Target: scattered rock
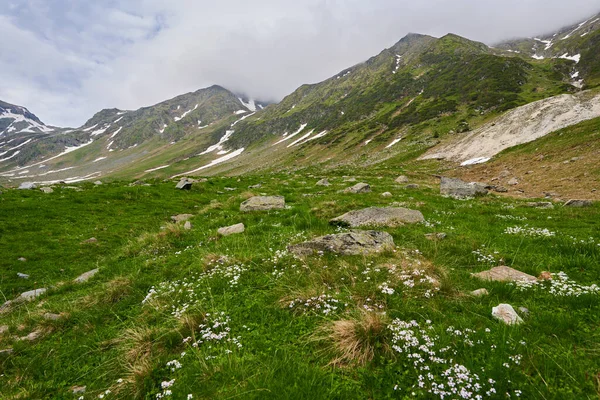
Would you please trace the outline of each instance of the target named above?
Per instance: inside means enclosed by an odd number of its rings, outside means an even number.
[[[508,191],[508,189],[502,186],[496,186],[494,189],[495,192],[502,193],[507,193]]]
[[[528,309],[525,307],[519,307],[518,309],[520,313],[526,317],[530,316],[529,315],[529,309]]]
[[[93,238],[90,238],[81,242],[83,244],[94,244],[98,242],[98,241],[95,237],[91,237]]]
[[[191,190],[193,182],[187,178],[182,178],[176,186],[176,189],[183,190]]]
[[[573,199],[568,201],[563,205],[566,207],[579,208],[590,207],[593,205],[593,201],[589,200],[577,200]]]
[[[262,185],[260,184],[255,184],[257,185],[252,185],[247,188],[249,189],[257,189],[262,187]]]
[[[523,321],[519,316],[511,305],[507,304],[501,304],[496,307],[493,307],[492,312],[492,316],[498,320],[508,325],[516,325],[522,323]]]
[[[75,283],[84,283],[91,279],[94,276],[99,272],[99,269],[94,269],[92,270],[91,270],[82,274],[76,278],[74,280]]]
[[[508,185],[515,186],[519,184],[519,183],[518,179],[514,178],[511,178],[507,183]]]
[[[30,277],[30,275],[18,272],[17,275],[19,278],[24,279],[29,279]]]
[[[18,260],[18,261],[25,262],[27,261],[27,259],[23,257],[20,257]]]
[[[240,211],[244,212],[253,211],[264,211],[280,209],[285,209],[285,198],[282,196],[255,196],[241,203],[240,207]]]
[[[86,386],[73,386],[72,388],[71,386],[72,393],[77,395],[78,394],[84,394],[86,391]]]
[[[396,178],[395,182],[399,184],[405,184],[409,183],[409,180],[407,176],[402,175],[397,178]]]
[[[505,266],[499,266],[493,268],[489,270],[478,273],[472,274],[472,276],[483,280],[495,281],[504,282],[519,282],[523,281],[530,282],[536,282],[537,278],[531,275],[522,272],[512,268]]]
[[[17,340],[24,341],[34,341],[38,339],[42,336],[43,332],[40,330],[36,330],[38,331],[34,331],[23,337],[21,337]]]
[[[94,182],[94,185],[98,186],[104,184],[99,180],[98,180]]]
[[[29,190],[36,189],[37,187],[37,185],[35,183],[31,182],[22,182],[18,188],[20,190]]]
[[[420,211],[403,208],[389,207],[382,208],[378,207],[371,207],[361,210],[351,211],[339,217],[329,220],[330,224],[353,227],[370,226],[383,226],[394,227],[421,222],[425,220],[423,215]]]
[[[507,170],[505,170],[503,171],[499,174],[499,177],[502,179],[509,177],[511,174],[511,172]]]
[[[345,189],[343,193],[356,193],[354,194],[363,193],[367,193],[371,192],[371,188],[369,184],[365,183],[359,183],[354,186]]]
[[[218,229],[218,234],[222,236],[227,236],[235,234],[243,233],[245,230],[245,226],[242,222],[238,224],[227,227],[223,227]]]
[[[22,302],[34,300],[36,298],[44,294],[47,290],[46,288],[40,288],[21,293],[14,301],[17,302]]]
[[[484,184],[474,182],[468,183],[459,179],[442,177],[441,181],[440,190],[441,194],[449,196],[457,199],[461,199],[485,195],[489,192]]]
[[[544,271],[539,275],[538,280],[545,281],[551,280],[553,279],[553,275],[552,273],[547,271]]]
[[[45,313],[43,316],[44,319],[46,320],[55,321],[60,319],[63,317],[59,314],[49,313]]]
[[[236,188],[235,188],[225,187],[224,190],[227,191],[234,191],[238,189]]]
[[[319,180],[316,184],[318,186],[329,186],[331,185],[327,178]]]
[[[308,256],[318,252],[331,252],[346,255],[365,255],[382,252],[388,250],[393,250],[395,246],[392,236],[386,232],[370,231],[354,231],[350,232],[322,236],[303,243],[288,246],[288,250],[298,257]]]
[[[12,354],[14,352],[12,348],[6,348],[8,349],[4,349],[0,350],[0,356]]]
[[[0,335],[1,335],[9,331],[9,327],[7,325],[3,325],[1,326],[0,327]]]
[[[554,207],[553,203],[549,202],[529,202],[523,205],[526,207],[538,208],[543,209],[553,209]]]
[[[471,295],[475,297],[481,297],[489,295],[489,293],[487,289],[483,288],[482,289],[478,289],[474,291],[471,292]]]
[[[40,191],[46,194],[49,194],[54,192],[52,188],[50,187],[44,187],[40,188]]]
[[[192,225],[190,221],[186,221],[184,224],[184,229],[186,230],[190,230],[192,229]]]
[[[393,197],[392,193],[388,192],[385,192],[380,195],[385,198],[389,198]]]
[[[425,235],[426,239],[433,241],[444,240],[447,236],[447,234],[445,233],[431,233]]]
[[[181,214],[177,215],[171,216],[171,220],[175,222],[184,222],[194,217],[194,215],[192,214]]]
[[[344,182],[356,182],[356,178],[352,177],[346,177],[344,180]]]
[[[417,184],[409,184],[405,186],[405,189],[419,189],[420,186]]]

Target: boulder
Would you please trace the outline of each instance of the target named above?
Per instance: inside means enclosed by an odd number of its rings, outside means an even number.
[[[22,182],[18,188],[20,190],[29,190],[36,189],[37,187],[37,185],[35,183],[31,182]]]
[[[194,215],[192,214],[181,214],[177,215],[171,216],[171,220],[175,222],[184,222],[194,217]]]
[[[365,255],[372,254],[395,249],[393,238],[390,234],[385,232],[371,231],[353,231],[339,234],[333,234],[319,237],[303,243],[288,246],[288,250],[298,257],[303,257],[311,255],[321,252],[330,252],[345,255]]]
[[[218,234],[222,236],[227,236],[235,234],[243,233],[245,230],[245,226],[242,222],[238,224],[227,227],[223,227],[218,229]]]
[[[507,193],[508,191],[508,189],[502,186],[496,186],[494,189],[495,192],[502,193]]]
[[[441,181],[440,190],[441,194],[454,198],[461,199],[485,195],[489,192],[484,184],[474,182],[468,183],[459,179],[442,177]]]
[[[183,190],[191,190],[193,182],[187,178],[182,178],[176,186],[176,189]]]
[[[40,338],[43,334],[43,332],[39,330],[35,331],[34,331],[23,337],[18,338],[18,340],[23,341],[34,341]]]
[[[330,224],[353,227],[370,226],[383,226],[394,227],[421,222],[425,220],[423,215],[420,211],[397,207],[371,207],[366,209],[351,211],[336,218],[329,220]]]
[[[563,205],[566,207],[579,208],[590,207],[593,205],[593,201],[589,200],[579,200],[571,199],[573,200],[569,200]]]
[[[192,225],[190,221],[186,221],[184,224],[184,229],[186,230],[190,230],[192,229]]]
[[[519,184],[519,182],[517,178],[511,178],[507,183],[508,185],[515,186]]]
[[[393,197],[392,193],[390,192],[385,192],[380,195],[385,198],[389,198]]]
[[[21,293],[14,301],[17,302],[22,302],[34,300],[36,298],[44,294],[47,290],[46,288],[40,288]]]
[[[21,257],[17,260],[21,262],[25,262],[28,260],[26,258],[22,257]]]
[[[240,207],[240,211],[244,212],[255,211],[263,211],[283,209],[285,208],[285,198],[282,196],[255,196],[241,203]]]
[[[53,193],[53,189],[50,187],[44,187],[40,188],[40,191],[46,194],[48,194]]]
[[[91,279],[94,276],[99,272],[99,269],[94,269],[92,270],[91,270],[82,274],[76,278],[74,280],[75,283],[84,283]]]
[[[86,386],[73,386],[72,388],[71,386],[72,393],[77,395],[78,394],[84,394],[86,391]]]
[[[487,289],[483,288],[482,289],[478,289],[474,291],[471,292],[471,296],[477,297],[481,297],[489,295],[489,293]]]
[[[331,185],[327,178],[319,180],[316,184],[318,186],[329,186]]]
[[[501,304],[496,307],[493,307],[492,312],[492,316],[498,320],[508,325],[516,325],[522,323],[523,321],[519,316],[511,305],[507,304]]]
[[[493,268],[489,270],[478,273],[472,274],[472,276],[483,280],[503,282],[537,282],[537,278],[531,275],[522,272],[512,268],[505,266],[499,266]]]
[[[396,178],[395,182],[399,184],[405,184],[409,183],[409,180],[407,176],[402,175],[397,178]]]
[[[344,192],[347,193],[367,193],[371,192],[371,188],[369,184],[365,183],[359,183],[354,186],[345,189]]]

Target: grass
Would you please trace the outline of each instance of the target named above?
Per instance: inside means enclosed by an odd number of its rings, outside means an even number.
[[[512,285],[477,281],[469,275],[502,263],[537,276],[543,271],[563,272],[583,286],[600,282],[600,208],[571,209],[560,207],[548,210],[523,207],[520,200],[491,196],[466,202],[440,197],[432,179],[415,171],[405,171],[421,188],[409,190],[393,182],[400,171],[389,164],[368,170],[340,170],[329,173],[330,187],[315,187],[322,174],[282,174],[236,177],[213,177],[188,192],[174,190],[174,182],[148,181],[150,186],[128,186],[124,181],[97,186],[81,183],[82,192],[56,187],[52,195],[34,191],[4,190],[0,199],[0,289],[7,300],[33,288],[49,287],[47,294],[0,315],[0,324],[9,328],[0,338],[0,349],[13,348],[13,354],[0,354],[0,399],[79,398],[70,392],[73,386],[87,386],[84,398],[165,398],[186,399],[274,398],[293,399],[433,398],[426,390],[442,380],[449,365],[459,364],[480,378],[486,390],[495,387],[489,398],[514,397],[548,399],[592,399],[598,397],[600,303],[598,295],[556,296],[543,289],[520,290]],[[327,224],[329,219],[354,209],[393,204],[421,210],[428,223],[384,229],[393,235],[398,250],[374,256],[315,256],[301,262],[286,251],[287,245],[342,229]],[[409,331],[424,344],[423,334],[433,339],[430,350],[453,364],[440,364],[422,354],[433,378],[427,377],[401,349],[408,345],[399,331]],[[240,213],[239,204],[250,195],[248,187],[259,183],[263,186],[251,192],[284,195],[289,208],[274,212]],[[507,327],[491,318],[491,308],[503,302],[530,310],[523,326]],[[339,192],[354,183],[344,182],[344,174],[372,184],[373,193],[356,195]],[[555,232],[554,237],[505,234],[507,228],[526,225]],[[219,238],[216,229],[243,221],[247,229],[243,234]],[[171,214],[194,213],[190,231],[170,222]],[[71,283],[76,276],[95,267],[101,272],[84,285]],[[33,342],[15,340],[41,328],[44,336]],[[469,291],[486,287],[490,296],[471,298]],[[426,233],[447,232],[445,240],[428,241]],[[62,314],[56,322],[43,319],[45,312]],[[81,244],[92,236],[98,238],[97,244]],[[386,190],[394,194],[391,200],[380,196]],[[30,274],[29,280],[16,277],[17,272]],[[424,375],[424,388],[414,387]]]

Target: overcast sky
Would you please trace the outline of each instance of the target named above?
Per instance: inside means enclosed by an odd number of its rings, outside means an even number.
[[[47,124],[78,127],[101,108],[135,109],[214,84],[261,99],[279,100],[302,84],[319,82],[391,46],[410,31],[439,37],[450,32],[489,44],[508,38],[540,34],[583,20],[600,10],[600,5],[588,0],[229,0],[0,0],[0,100],[27,107]]]

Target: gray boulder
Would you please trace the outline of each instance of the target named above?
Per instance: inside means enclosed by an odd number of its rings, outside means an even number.
[[[499,266],[493,268],[489,270],[478,273],[472,274],[472,276],[483,280],[503,282],[537,282],[537,278],[533,276],[509,267],[505,266]]]
[[[93,269],[93,270],[86,272],[82,274],[78,277],[74,279],[74,282],[77,283],[84,283],[91,279],[94,276],[99,272],[99,269]]]
[[[285,198],[282,196],[255,196],[241,203],[240,207],[240,211],[244,212],[255,211],[264,211],[281,209],[285,209]]]
[[[235,234],[243,233],[245,230],[245,226],[242,222],[238,224],[227,227],[223,227],[218,229],[218,234],[222,236],[227,236]]]
[[[409,178],[403,175],[396,178],[395,182],[399,184],[405,184],[409,183]]]
[[[40,288],[21,293],[14,301],[17,302],[22,302],[34,300],[36,298],[44,294],[47,290],[46,288]]]
[[[194,181],[187,179],[189,178],[182,178],[176,186],[176,189],[183,190],[191,190],[193,182]]]
[[[566,207],[579,208],[590,207],[593,205],[593,201],[589,200],[577,200],[574,199],[567,201],[564,206]]]
[[[485,195],[489,192],[484,184],[473,182],[468,183],[456,178],[452,178],[442,177],[441,180],[440,190],[441,194],[451,197],[459,199],[481,196]]]
[[[354,186],[345,189],[344,192],[347,193],[357,193],[355,194],[362,193],[367,193],[371,192],[371,188],[369,184],[365,183],[359,183]]]
[[[395,249],[393,237],[389,234],[385,232],[371,231],[353,231],[339,234],[333,234],[319,237],[303,243],[288,246],[288,250],[298,257],[303,257],[322,252],[330,252],[345,255],[365,255],[372,254]]]
[[[186,230],[190,230],[192,229],[192,225],[190,221],[186,221],[184,224],[184,229]]]
[[[29,279],[30,277],[30,275],[18,272],[17,275],[19,278],[24,279]]]
[[[329,220],[330,224],[353,227],[370,226],[383,226],[394,227],[421,222],[425,221],[423,214],[419,211],[396,207],[387,207],[383,208],[377,207],[371,207],[361,210],[351,211],[339,217]]]
[[[385,198],[389,198],[393,197],[393,194],[390,192],[385,192],[380,195]]]
[[[493,307],[492,312],[492,316],[496,319],[508,325],[518,325],[524,321],[519,316],[511,305],[507,304],[500,304],[496,307]]]
[[[318,186],[329,186],[331,185],[327,178],[319,180],[316,184]]]
[[[22,182],[18,188],[20,190],[29,190],[36,189],[37,187],[37,185],[35,183],[31,182]]]

